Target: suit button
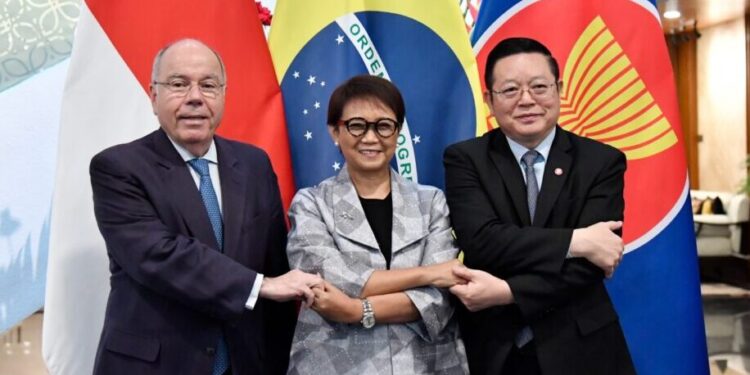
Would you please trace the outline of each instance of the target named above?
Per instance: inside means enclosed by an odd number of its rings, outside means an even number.
[[[216,352],[216,348],[212,347],[206,347],[205,350],[206,355],[210,356],[210,357],[214,356],[215,352]]]

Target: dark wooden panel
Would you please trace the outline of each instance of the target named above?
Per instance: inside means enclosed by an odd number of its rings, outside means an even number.
[[[669,49],[674,75],[678,100],[680,119],[690,180],[690,187],[695,190],[700,188],[699,182],[698,145],[701,139],[698,132],[697,95],[698,91],[697,82],[697,34],[691,31],[675,34],[665,35]]]

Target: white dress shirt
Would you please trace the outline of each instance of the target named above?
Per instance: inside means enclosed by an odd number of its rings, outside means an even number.
[[[554,137],[556,132],[556,128],[552,128],[552,130],[539,144],[534,150],[538,152],[540,155],[535,161],[533,167],[539,190],[541,192],[542,187],[544,171]],[[507,137],[508,142],[518,166],[521,170],[525,182],[527,181],[527,177],[525,174],[525,167],[522,160],[523,155],[531,150]]]

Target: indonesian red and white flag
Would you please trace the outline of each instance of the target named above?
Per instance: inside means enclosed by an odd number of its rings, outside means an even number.
[[[294,193],[288,142],[280,92],[254,1],[244,0],[207,1],[203,0],[138,0],[120,1],[86,0],[82,5],[64,93],[60,128],[58,164],[52,214],[52,222],[43,332],[43,355],[51,375],[91,373],[102,324],[109,287],[108,261],[105,246],[95,222],[88,168],[92,156],[109,146],[134,140],[159,127],[147,95],[153,57],[165,44],[183,38],[197,38],[213,48],[224,58],[228,77],[226,108],[219,134],[263,147],[270,154],[286,207]]]

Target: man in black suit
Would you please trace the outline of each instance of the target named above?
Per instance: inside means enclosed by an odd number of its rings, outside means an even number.
[[[472,374],[631,374],[635,372],[617,316],[603,283],[603,277],[612,275],[622,256],[623,244],[618,234],[624,210],[623,184],[626,161],[623,153],[611,147],[566,131],[557,125],[560,109],[559,67],[547,48],[535,40],[524,38],[512,38],[501,41],[487,58],[485,99],[500,127],[478,138],[448,147],[444,156],[447,198],[459,244],[465,253],[465,266],[453,270],[469,283],[450,288],[467,308],[459,310],[459,318]]]
[[[213,135],[223,115],[226,78],[224,65],[217,53],[199,41],[185,38],[161,49],[154,61],[150,97],[161,128],[140,139],[104,150],[92,159],[90,170],[96,219],[107,246],[111,275],[111,289],[94,369],[94,374],[285,374],[296,315],[293,299],[304,299],[310,304],[314,296],[309,287],[322,284],[320,277],[297,271],[287,272],[285,220],[276,178],[267,155],[260,149]]]

